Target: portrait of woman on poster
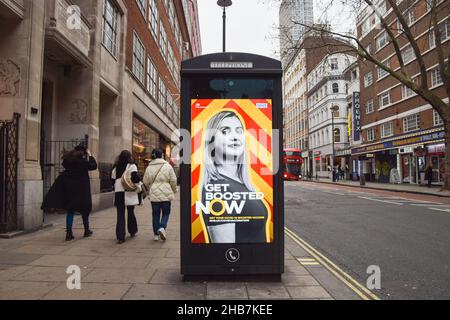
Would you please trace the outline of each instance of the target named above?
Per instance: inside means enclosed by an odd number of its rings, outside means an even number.
[[[245,128],[238,116],[232,111],[222,111],[211,118],[207,124],[204,149],[204,163],[202,189],[202,204],[206,203],[206,195],[211,188],[220,189],[222,185],[227,185],[227,193],[245,193],[256,192],[249,178],[249,169],[247,164]],[[224,212],[223,216],[232,217],[259,217],[248,221],[238,222],[210,222],[211,215],[203,214],[203,219],[206,225],[210,243],[267,243],[266,225],[268,217],[268,210],[262,200],[252,200],[246,199],[242,210],[239,214],[234,207],[231,213]],[[223,209],[217,202],[212,208],[219,211]],[[213,208],[217,204],[219,208]]]

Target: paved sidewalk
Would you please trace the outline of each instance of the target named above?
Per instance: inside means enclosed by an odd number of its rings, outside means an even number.
[[[319,183],[323,183],[337,185],[342,185],[354,187],[371,189],[392,191],[401,192],[421,194],[431,195],[443,197],[450,197],[450,191],[442,190],[442,188],[438,186],[432,186],[430,189],[426,186],[421,185],[399,184],[376,183],[372,182],[366,182],[366,186],[360,186],[360,181],[350,181],[348,180],[336,182],[332,182],[330,178],[319,178],[318,180],[314,179],[310,181],[312,182]],[[308,180],[302,180],[306,182],[311,182]]]
[[[53,221],[54,226],[34,233],[11,239],[0,239],[0,299],[127,299],[172,300],[201,299],[358,299],[359,297],[321,265],[301,265],[297,258],[302,258],[311,261],[311,256],[286,236],[285,271],[282,283],[200,282],[182,282],[180,268],[179,201],[174,201],[172,214],[168,230],[168,242],[152,242],[150,206],[147,202],[136,210],[139,227],[139,232],[136,238],[127,240],[123,245],[116,244],[115,237],[116,212],[113,208],[90,215],[94,237],[87,239],[82,238],[83,230],[80,216],[76,216],[74,229],[75,241],[65,242],[64,215]],[[67,279],[66,268],[71,265],[81,266],[81,290],[68,290],[66,284]]]

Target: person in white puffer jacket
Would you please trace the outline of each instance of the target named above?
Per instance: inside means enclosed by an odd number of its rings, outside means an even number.
[[[166,231],[171,209],[171,203],[177,190],[177,179],[173,167],[163,159],[163,151],[160,149],[153,149],[151,156],[152,160],[146,170],[144,177],[143,182],[149,192],[153,213],[153,223],[154,239],[155,241],[166,240]]]

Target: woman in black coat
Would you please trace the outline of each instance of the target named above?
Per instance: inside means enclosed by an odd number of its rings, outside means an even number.
[[[89,171],[97,170],[97,163],[88,150],[82,146],[78,146],[73,150],[64,155],[62,164],[65,170],[57,179],[44,200],[42,208],[55,208],[67,210],[66,223],[66,242],[74,239],[72,228],[74,215],[75,211],[81,213],[85,230],[84,237],[90,237],[93,233],[89,227],[89,215],[92,209],[92,202],[90,184]]]

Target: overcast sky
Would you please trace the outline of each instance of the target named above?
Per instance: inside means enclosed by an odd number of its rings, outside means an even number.
[[[279,50],[279,45],[277,37],[278,15],[279,8],[277,4],[258,0],[233,0],[233,5],[227,9],[227,51],[232,52],[242,52],[253,53],[276,58],[275,52]],[[202,53],[205,54],[222,51],[222,10],[217,4],[217,0],[197,0],[199,9],[199,15],[202,43]]]
[[[274,0],[233,0],[233,5],[227,9],[227,51],[232,52],[245,52],[258,54],[278,59],[279,46],[278,33],[278,25],[279,21],[278,17],[280,1]],[[202,53],[205,54],[222,51],[222,10],[217,4],[217,0],[197,0],[199,9],[199,15],[202,43]],[[323,11],[329,0],[315,0],[314,16],[316,22],[325,20],[333,24],[334,29],[346,30],[350,27],[349,20],[350,14],[344,9],[335,4],[331,10]]]

